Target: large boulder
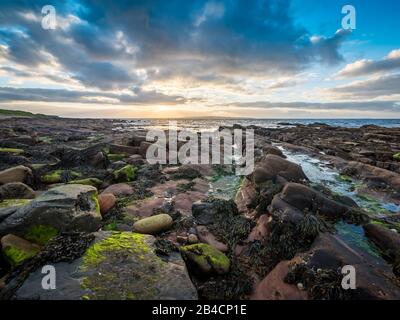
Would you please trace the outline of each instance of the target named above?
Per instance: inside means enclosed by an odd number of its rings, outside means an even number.
[[[26,239],[40,237],[47,232],[53,235],[65,231],[85,231],[92,232],[99,229],[101,221],[101,217],[99,205],[97,197],[97,189],[91,186],[81,185],[62,185],[49,190],[45,192],[25,206],[19,207],[10,215],[0,222],[0,235],[4,235],[10,233],[20,236]]]
[[[30,168],[21,165],[19,166],[14,167],[1,171],[0,174],[0,185],[12,182],[27,182],[32,176],[32,172]]]
[[[174,252],[162,259],[155,254],[155,240],[153,236],[127,232],[118,233],[98,232],[95,240],[82,257],[75,260],[71,263],[62,262],[53,264],[57,272],[56,290],[43,290],[41,284],[43,277],[40,268],[29,276],[15,294],[15,299],[68,300],[150,300],[197,299],[197,292],[189,278],[185,264],[179,252]]]
[[[257,186],[269,180],[274,180],[280,177],[290,182],[299,182],[303,181],[308,180],[301,167],[300,166],[285,159],[279,156],[271,154],[268,154],[265,158],[260,161],[252,175],[253,181]]]
[[[5,199],[32,199],[36,196],[34,190],[25,184],[21,182],[10,182],[0,186],[0,200]]]

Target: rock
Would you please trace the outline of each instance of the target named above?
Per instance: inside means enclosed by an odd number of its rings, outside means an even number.
[[[34,241],[40,239],[44,241],[49,239],[41,239],[53,236],[60,232],[69,231],[83,231],[92,232],[99,229],[101,221],[101,216],[97,196],[97,191],[94,187],[82,185],[63,185],[51,189],[45,192],[25,206],[20,207],[13,213],[0,222],[0,235],[4,235],[10,233],[20,236],[28,240]]]
[[[371,223],[363,226],[366,236],[378,246],[385,254],[393,259],[399,256],[400,258],[400,234],[384,227],[376,224]]]
[[[172,217],[167,214],[160,214],[152,216],[140,220],[135,222],[133,226],[134,231],[139,233],[148,234],[156,234],[169,229],[172,226],[173,222]]]
[[[210,245],[216,249],[222,252],[226,252],[228,251],[228,247],[223,243],[217,240],[213,234],[209,231],[207,227],[203,226],[197,226],[197,233],[199,241]]]
[[[109,149],[110,153],[119,154],[131,155],[136,154],[139,152],[139,148],[137,147],[128,146],[115,144],[111,144],[109,147]]]
[[[275,147],[266,147],[268,148],[264,148],[264,151],[266,155],[270,154],[278,156],[282,158],[286,158],[286,157],[282,152],[281,150]]]
[[[256,190],[249,180],[245,179],[243,184],[241,186],[235,197],[235,202],[237,206],[240,213],[247,213],[253,208],[254,208],[257,198],[258,195]]]
[[[211,225],[214,221],[214,217],[217,213],[222,211],[228,216],[230,215],[235,216],[239,214],[235,203],[233,200],[213,199],[213,201],[203,202],[197,202],[193,204],[192,209],[192,213],[196,220],[199,225]]]
[[[152,216],[155,212],[159,212],[163,210],[163,209],[168,203],[164,198],[158,197],[153,197],[151,198],[147,198],[142,200],[136,201],[134,205],[127,206],[126,209],[127,213],[132,216],[137,217],[148,217]]]
[[[92,186],[98,188],[102,185],[102,183],[104,182],[97,178],[86,178],[84,179],[74,180],[67,182],[70,184],[76,184],[87,185]]]
[[[266,214],[262,214],[259,218],[256,225],[252,230],[246,242],[250,242],[264,239],[269,233],[268,224],[269,223],[271,218]]]
[[[29,276],[15,294],[15,299],[64,300],[148,300],[197,299],[197,292],[189,278],[185,264],[178,252],[173,252],[162,260],[155,253],[155,240],[153,236],[127,232],[114,233],[108,232],[97,232],[95,240],[86,251],[84,255],[70,263],[62,262],[53,264],[57,272],[57,284],[55,290],[43,290],[41,284],[43,277],[40,268]]]
[[[146,156],[147,150],[152,144],[152,143],[144,141],[143,140],[140,144],[139,150],[139,154],[145,159],[147,158]]]
[[[32,177],[32,172],[30,168],[21,165],[19,166],[14,167],[1,171],[0,174],[0,185],[12,182],[23,182],[21,183],[28,182]]]
[[[366,252],[362,252],[358,249],[354,247],[350,247],[338,237],[327,233],[323,233],[316,238],[310,250],[304,255],[308,257],[307,266],[315,270],[320,269],[340,270],[344,265],[350,265],[354,267],[356,271],[356,289],[352,291],[356,299],[380,299],[395,300],[400,298],[400,294],[399,287],[393,281],[393,274],[390,266],[370,255]]]
[[[144,162],[143,158],[141,158],[143,157],[137,154],[133,154],[135,155],[131,155],[126,161],[127,163],[135,166],[139,166],[143,164]]]
[[[40,251],[40,247],[12,234],[9,234],[1,238],[1,244],[4,255],[10,264],[15,267],[19,265],[26,260],[36,255]]]
[[[194,244],[199,242],[199,241],[198,237],[194,234],[189,234],[188,238],[187,239],[188,243],[190,244]]]
[[[32,199],[35,197],[35,193],[33,189],[21,182],[10,182],[12,183],[7,183],[1,186],[0,187],[0,200],[3,199]]]
[[[307,300],[307,293],[301,290],[296,286],[289,284],[287,284],[284,280],[289,271],[289,261],[281,261],[257,286],[253,292],[250,297],[251,300]]]
[[[271,206],[271,211],[277,211],[278,209],[283,210],[280,200],[298,210],[298,212],[317,212],[328,217],[336,219],[337,218],[344,218],[350,212],[351,208],[347,206],[332,200],[326,197],[322,194],[304,185],[296,183],[287,183],[279,195],[275,196]],[[285,209],[289,211],[289,208]],[[277,197],[280,199],[275,199]]]
[[[105,194],[110,193],[117,197],[123,197],[128,196],[134,194],[134,189],[129,185],[125,183],[117,183],[119,184],[115,184],[111,185],[104,190],[101,194]]]
[[[136,175],[137,168],[131,165],[125,165],[125,166],[113,172],[113,177],[115,181],[120,182],[129,182],[134,180]]]
[[[189,269],[196,273],[203,275],[219,274],[220,275],[228,273],[230,268],[230,261],[228,257],[220,251],[209,245],[204,243],[195,244],[186,246],[180,248],[183,256],[188,265]]]
[[[100,194],[98,197],[98,199],[100,207],[100,211],[103,216],[112,208],[113,208],[116,203],[116,198],[113,194],[109,193],[105,193],[107,194]]]
[[[63,170],[59,169],[61,170],[57,170],[44,174],[41,178],[42,183],[47,184],[53,184],[65,182],[72,181],[80,177],[82,175],[81,174],[75,171],[69,170]]]
[[[253,174],[253,181],[258,185],[268,180],[275,179],[279,176],[285,179],[290,182],[299,182],[303,181],[308,180],[301,167],[298,165],[282,158],[280,156],[269,154],[263,159],[259,163]]]

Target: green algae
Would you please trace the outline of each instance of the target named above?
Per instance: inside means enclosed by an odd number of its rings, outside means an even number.
[[[394,159],[398,161],[400,161],[400,152],[397,153],[393,155],[393,159]]]
[[[40,225],[35,225],[31,227],[30,227],[25,234],[24,238],[28,240],[36,243],[40,245],[44,245],[48,243],[52,238],[56,237],[59,233],[59,231],[55,228],[50,226]]]
[[[230,260],[225,254],[211,246],[207,244],[201,243],[181,247],[181,251],[185,257],[190,256],[190,261],[194,262],[198,266],[203,270],[206,270],[210,268],[218,273],[225,273],[229,271],[230,265]]]
[[[0,203],[0,208],[4,208],[18,206],[22,206],[26,205],[32,201],[32,199],[8,199],[4,200],[1,200]]]
[[[114,170],[113,177],[114,175],[114,180],[118,182],[129,182],[134,180],[136,175],[137,168],[131,165],[127,165],[123,167],[115,171]]]
[[[141,299],[152,299],[158,294],[157,285],[160,279],[160,271],[165,264],[159,257],[155,255],[147,240],[149,236],[128,232],[112,232],[109,236],[95,243],[88,248],[82,259],[82,263],[80,270],[87,275],[82,279],[81,286],[85,291],[81,298],[85,300],[122,299],[126,300]],[[128,263],[129,267],[122,267],[120,266]]]
[[[14,267],[19,265],[25,261],[26,260],[36,255],[39,251],[39,249],[27,250],[23,250],[14,246],[9,246],[5,248],[2,249],[6,258],[11,264]]]
[[[25,151],[23,149],[11,148],[0,148],[0,152],[9,153],[17,154],[21,154]]]
[[[56,170],[41,176],[41,181],[46,184],[51,184],[65,182],[71,180],[77,179],[81,176],[80,173],[74,171],[64,170]]]
[[[107,156],[110,161],[117,161],[124,160],[122,159],[126,158],[126,155],[124,154],[117,154],[109,153]]]
[[[67,182],[70,184],[79,184],[92,186],[98,188],[99,188],[103,182],[100,179],[96,178],[86,178],[84,179],[74,180]]]

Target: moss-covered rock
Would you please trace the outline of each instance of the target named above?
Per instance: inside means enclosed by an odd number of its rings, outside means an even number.
[[[107,156],[110,161],[117,161],[124,160],[122,159],[126,158],[126,155],[124,154],[117,154],[109,153]]]
[[[189,267],[192,267],[194,272],[201,274],[224,274],[229,272],[230,266],[230,261],[228,257],[220,251],[209,245],[202,243],[181,247],[181,252],[183,256],[187,262]]]
[[[11,234],[9,234],[1,238],[2,252],[3,250],[4,255],[11,265],[15,267],[19,265],[26,260],[36,255],[40,251],[40,247],[31,243],[26,240]]]
[[[17,207],[25,206],[26,205],[32,201],[31,199],[8,199],[0,201],[0,208]]]
[[[398,160],[396,161],[400,161],[400,152],[398,153],[397,153],[393,155],[393,159]]]
[[[113,176],[115,181],[118,182],[129,182],[134,180],[136,175],[137,168],[131,165],[127,165],[113,172]]]
[[[41,176],[41,181],[46,184],[53,184],[57,183],[66,182],[79,178],[81,176],[80,173],[74,171],[66,170],[56,170]]]
[[[59,234],[59,232],[56,228],[49,226],[42,225],[38,224],[40,225],[34,225],[29,228],[25,234],[25,238],[28,240],[38,244],[43,245],[47,244],[48,241]]]
[[[59,263],[53,264],[57,271],[57,286],[55,290],[43,290],[41,286],[42,275],[40,268],[25,281],[16,294],[16,299],[30,299],[34,297],[44,300],[48,299],[87,300],[135,300],[150,299],[154,300],[189,299],[197,299],[197,293],[189,277],[183,260],[178,252],[174,252],[162,259],[156,254],[156,244],[153,236],[127,232],[102,232],[95,233],[95,240],[86,250],[83,256],[69,263]]]
[[[88,178],[84,179],[74,180],[67,182],[70,184],[76,184],[87,185],[92,186],[98,188],[102,185],[103,182],[100,179],[96,178]]]
[[[156,234],[169,229],[172,225],[173,224],[173,220],[170,215],[166,214],[159,214],[153,216],[142,219],[134,223],[133,227],[136,232],[144,234]]]
[[[0,148],[0,153],[8,153],[17,154],[21,154],[25,151],[23,149],[11,148]]]

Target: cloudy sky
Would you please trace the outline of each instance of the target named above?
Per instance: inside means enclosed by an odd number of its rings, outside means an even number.
[[[147,0],[98,1],[92,0],[60,1],[36,1],[0,0],[0,108],[21,110],[74,117],[192,117],[213,116],[279,118],[400,118],[400,0],[332,0],[328,1],[312,0]],[[356,10],[356,30],[342,30],[342,6],[352,4]],[[43,5],[52,5],[56,10],[56,29],[42,28]]]

